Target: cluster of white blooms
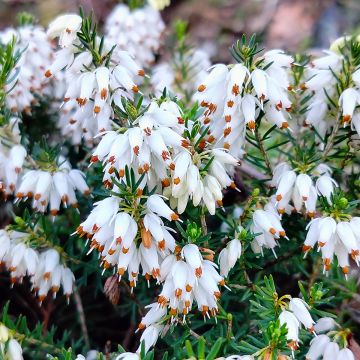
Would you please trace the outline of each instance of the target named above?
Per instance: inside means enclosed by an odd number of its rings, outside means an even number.
[[[198,247],[194,244],[187,244],[182,248],[178,246],[174,253],[165,257],[160,267],[160,281],[163,282],[163,287],[158,297],[158,302],[146,306],[149,310],[138,325],[138,329],[145,329],[139,341],[144,341],[145,353],[155,344],[164,326],[162,323],[166,321],[166,317],[168,313],[168,307],[172,323],[178,321],[178,316],[182,317],[183,322],[186,316],[192,308],[193,301],[195,300],[199,311],[203,314],[204,318],[216,315],[218,311],[217,302],[220,296],[219,285],[224,285],[224,279],[217,271],[216,266],[212,261],[206,260],[202,256]],[[142,346],[140,346],[136,353],[125,353],[118,356],[117,359],[139,359],[139,354]]]
[[[306,253],[312,249],[315,245],[317,243],[322,255],[324,266],[324,272],[329,271],[335,254],[339,265],[346,276],[349,272],[349,255],[359,266],[360,254],[360,217],[353,217],[351,220],[343,221],[328,216],[314,219],[308,224],[307,229],[308,230],[304,244],[303,249]]]
[[[288,97],[289,77],[287,71],[293,62],[293,58],[285,54],[280,50],[272,50],[255,60],[253,70],[249,69],[242,64],[238,64],[227,66],[223,64],[217,64],[213,66],[210,73],[198,87],[198,92],[195,97],[205,109],[203,120],[204,124],[209,124],[211,132],[209,136],[223,147],[228,149],[237,156],[239,149],[244,143],[246,124],[251,130],[255,130],[255,121],[260,110],[264,111],[266,119],[280,128],[288,128],[288,113],[292,105]]]
[[[6,269],[10,272],[11,283],[14,284],[22,281],[25,276],[29,276],[34,291],[37,295],[40,303],[45,299],[49,291],[53,292],[54,298],[62,285],[64,295],[69,299],[73,290],[74,276],[71,270],[60,262],[60,255],[58,251],[51,248],[39,251],[35,247],[31,247],[31,242],[35,240],[33,234],[12,230],[0,230],[0,265],[4,265]]]
[[[174,157],[174,163],[175,167],[171,174],[171,181],[170,186],[164,189],[164,195],[170,198],[170,203],[172,207],[177,207],[179,214],[184,212],[189,201],[191,199],[194,206],[204,205],[212,216],[215,214],[216,206],[222,206],[223,195],[222,190],[228,187],[236,188],[234,181],[229,175],[232,175],[233,168],[239,162],[225,150],[220,148],[213,148],[204,142],[203,146],[197,151],[191,144],[186,148],[180,149]]]
[[[42,74],[52,61],[54,56],[54,52],[44,30],[41,26],[29,25],[24,25],[15,29],[11,28],[7,29],[0,34],[0,41],[3,43],[9,43],[14,36],[16,39],[15,49],[22,52],[20,59],[13,70],[10,76],[10,81],[5,87],[5,91],[11,91],[6,98],[6,106],[13,112],[31,112],[31,106],[38,102],[37,96],[50,95],[52,88],[49,86],[50,82],[43,78]]]
[[[19,118],[15,117],[12,117],[7,125],[3,125],[0,129],[0,135],[1,139],[0,144],[0,189],[6,196],[14,191],[20,174],[22,171],[27,153],[26,149],[20,144],[21,137],[19,129]]]
[[[229,241],[224,249],[220,252],[218,260],[219,263],[220,273],[221,276],[227,277],[230,271],[235,265],[237,261],[240,257],[242,252],[242,248],[241,241],[237,238],[237,234],[235,234],[235,238]]]
[[[204,317],[216,316],[218,310],[217,301],[221,295],[218,285],[225,285],[224,278],[220,276],[217,270],[217,266],[212,261],[204,259],[197,245],[193,244],[187,244],[179,251],[166,257],[162,263],[160,269],[160,277],[164,284],[158,298],[158,305],[163,309],[168,305],[173,321],[177,315],[182,315],[184,320],[186,316],[192,308],[193,299],[197,304],[198,310],[202,313]],[[148,325],[143,319],[138,327],[142,328]]]
[[[106,186],[111,186],[114,170],[117,170],[120,178],[123,178],[125,174],[125,167],[131,168],[137,176],[145,175],[142,186],[148,184],[150,188],[158,185],[169,186],[168,170],[175,167],[171,157],[171,149],[176,148],[188,147],[188,141],[180,135],[184,130],[183,121],[181,117],[181,113],[176,103],[169,101],[163,101],[159,107],[156,101],[152,101],[147,111],[136,120],[135,126],[129,128],[123,133],[116,131],[109,131],[102,138],[99,144],[92,154],[91,163],[102,161],[104,168],[104,174],[103,181]]]
[[[252,220],[253,220],[250,228],[252,232],[255,236],[253,241],[251,243],[251,247],[254,252],[263,254],[263,248],[271,249],[276,257],[275,249],[274,248],[279,245],[278,240],[282,237],[287,239],[286,233],[284,229],[281,224],[281,218],[274,205],[271,201],[264,206],[264,209],[258,209],[254,211]]]
[[[309,312],[309,307],[307,303],[303,300],[299,298],[291,298],[288,304],[288,309],[283,309],[279,316],[279,320],[281,325],[285,324],[287,329],[286,339],[289,341],[288,346],[292,351],[296,350],[299,346],[299,332],[302,325],[309,331],[315,334],[314,324],[315,323],[311,316]]]
[[[2,359],[15,360],[23,360],[23,351],[21,346],[17,340],[10,335],[10,331],[9,330],[4,324],[0,323],[0,358]]]
[[[350,75],[349,86],[341,94],[337,94],[337,90],[336,86],[340,75],[344,68],[345,58],[343,54],[338,51],[325,51],[325,56],[316,59],[312,61],[307,69],[308,80],[302,85],[303,89],[308,89],[313,92],[306,114],[305,122],[310,125],[314,126],[321,136],[325,135],[327,131],[333,124],[329,115],[328,98],[335,98],[341,110],[342,118],[335,121],[341,121],[344,127],[351,123],[352,128],[360,135],[360,113],[356,108],[360,103],[360,69],[358,65],[354,68],[350,68]],[[345,42],[341,47],[345,47]]]
[[[316,332],[320,334],[311,341],[309,350],[306,355],[306,360],[330,359],[339,360],[355,360],[355,357],[353,353],[349,348],[345,347],[340,349],[339,345],[336,341],[337,335],[337,331],[332,330],[339,325],[331,318],[326,317],[318,320],[314,327]],[[328,332],[328,334],[323,334]],[[333,341],[330,339],[333,338]]]
[[[16,187],[16,195],[17,201],[26,200],[33,197],[32,206],[34,210],[44,213],[49,205],[50,212],[53,216],[57,215],[61,205],[65,206],[77,207],[77,201],[75,189],[85,195],[90,195],[90,190],[84,178],[85,176],[80,170],[72,169],[68,161],[60,155],[57,160],[52,164],[46,163],[42,168],[40,163],[39,169],[33,169],[26,172],[24,174]]]
[[[102,265],[105,270],[112,266],[117,268],[119,280],[127,269],[131,288],[136,286],[141,264],[142,273],[148,281],[151,277],[160,280],[160,264],[163,257],[175,250],[175,240],[163,222],[162,218],[172,222],[178,220],[178,215],[167,206],[162,197],[156,194],[149,196],[144,203],[140,194],[133,205],[142,214],[141,218],[137,221],[127,213],[128,207],[125,201],[118,197],[109,197],[96,203],[94,208],[86,220],[77,228],[77,233],[91,239],[91,250],[96,249],[100,252]]]
[[[327,165],[323,164],[316,167],[310,174],[299,172],[298,170],[294,170],[288,163],[284,162],[277,165],[274,170],[271,185],[277,188],[275,196],[276,202],[276,206],[280,214],[286,213],[290,213],[291,211],[300,212],[304,204],[306,210],[306,214],[310,217],[314,217],[316,209],[317,200],[319,195],[326,197],[330,205],[331,203],[331,196],[338,185],[335,180],[331,177],[331,170]],[[316,182],[314,183],[312,176],[317,178]],[[293,204],[290,205],[290,200]]]
[[[177,54],[170,62],[159,63],[153,67],[151,79],[151,84],[157,96],[160,96],[165,88],[172,93],[182,98],[186,94],[190,95],[194,94],[196,87],[207,75],[207,71],[211,64],[210,61],[209,56],[204,50],[198,49],[191,49],[181,60]],[[185,80],[183,77],[182,67],[185,67],[187,71]]]
[[[127,51],[120,50],[116,52],[116,60],[113,52],[99,60],[95,60],[93,54],[87,49],[81,47],[77,32],[81,30],[82,18],[77,15],[63,15],[54,20],[49,26],[47,33],[50,38],[59,37],[60,50],[55,53],[55,61],[45,70],[45,77],[49,78],[65,69],[64,80],[66,84],[66,90],[63,96],[63,103],[59,125],[63,134],[69,136],[76,145],[84,132],[85,138],[88,142],[99,133],[111,129],[111,123],[113,115],[112,103],[122,108],[121,98],[133,99],[133,95],[139,91],[138,85],[145,73]],[[110,48],[103,49],[109,52]],[[98,44],[101,39],[97,39]]]
[[[158,11],[154,8],[150,6],[145,6],[142,8],[130,9],[126,4],[120,4],[115,7],[106,20],[105,27],[105,33],[108,44],[112,45],[116,45],[113,55],[116,62],[121,62],[121,53],[123,49],[129,52],[132,56],[136,56],[137,61],[144,67],[151,65],[155,61],[155,56],[161,45],[161,39],[165,26]]]

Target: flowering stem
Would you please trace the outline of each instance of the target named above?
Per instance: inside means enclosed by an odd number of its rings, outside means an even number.
[[[255,135],[257,142],[259,146],[259,149],[262,154],[267,168],[267,172],[272,176],[273,171],[272,170],[272,166],[269,158],[267,153],[265,149],[257,126],[255,129]]]

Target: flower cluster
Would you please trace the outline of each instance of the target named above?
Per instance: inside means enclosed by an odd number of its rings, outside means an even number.
[[[265,54],[254,61],[254,66],[251,70],[245,65],[241,63],[229,66],[222,64],[217,64],[213,66],[209,74],[199,86],[196,98],[205,109],[203,120],[204,124],[209,124],[211,132],[210,136],[222,146],[228,149],[236,155],[244,143],[246,124],[251,130],[255,130],[255,121],[259,112],[263,111],[267,120],[281,128],[288,128],[288,113],[291,109],[291,102],[287,93],[290,85],[289,78],[287,71],[293,62],[293,58],[279,50],[273,50]]]
[[[326,197],[331,204],[331,196],[338,185],[335,180],[331,177],[331,170],[327,165],[323,164],[316,167],[310,174],[301,172],[297,169],[293,169],[288,163],[280,163],[275,168],[271,185],[276,187],[276,191],[275,198],[277,203],[276,206],[280,214],[287,213],[293,211],[300,212],[304,204],[307,216],[311,217],[315,216],[317,201],[319,195]],[[314,183],[312,176],[317,178],[316,182]],[[293,205],[290,205],[290,200]]]
[[[18,201],[27,200],[33,198],[32,208],[36,211],[45,212],[49,206],[50,212],[53,216],[57,215],[62,203],[64,207],[70,206],[76,209],[77,205],[76,190],[86,195],[90,195],[90,190],[85,181],[84,175],[80,170],[72,169],[68,161],[60,156],[50,163],[48,162],[42,163],[39,159],[38,164],[40,168],[31,170],[25,172],[16,188],[15,194]]]
[[[62,285],[63,293],[68,299],[73,291],[74,276],[71,270],[60,262],[60,254],[56,249],[50,248],[40,251],[38,251],[35,245],[40,242],[45,244],[45,239],[41,237],[35,232],[24,232],[8,229],[10,230],[1,230],[0,237],[0,265],[4,265],[6,269],[10,272],[10,279],[12,284],[22,281],[25,276],[29,276],[33,291],[37,294],[40,304],[41,304],[50,290],[55,298]]]
[[[20,173],[22,172],[27,152],[23,145],[20,144],[21,138],[19,127],[20,120],[16,117],[12,117],[9,121],[10,122],[0,128],[0,134],[1,138],[0,145],[0,189],[6,196],[14,192],[17,184]]]
[[[7,107],[14,113],[24,111],[28,113],[31,111],[31,107],[38,102],[38,97],[42,97],[51,95],[55,88],[50,87],[50,82],[43,78],[42,73],[48,68],[52,61],[54,56],[54,51],[50,43],[47,39],[44,29],[40,26],[30,24],[26,24],[15,29],[11,28],[4,30],[0,35],[0,41],[3,43],[9,43],[14,37],[16,40],[16,49],[22,53],[19,61],[14,69],[9,81],[5,87],[5,91],[10,91],[10,93],[6,98]]]
[[[169,252],[173,252],[175,248],[175,240],[163,222],[162,218],[172,222],[178,220],[178,215],[170,209],[159,195],[151,195],[147,197],[135,193],[131,203],[116,196],[106,198],[98,202],[86,220],[77,228],[77,233],[91,239],[90,250],[96,249],[100,252],[102,265],[105,270],[111,266],[115,266],[120,280],[127,269],[131,288],[136,286],[141,264],[142,273],[148,281],[151,277],[159,281],[160,273],[160,262]],[[133,218],[128,212],[130,207],[133,212]],[[113,189],[114,194],[117,189]]]
[[[189,143],[180,135],[184,131],[184,127],[180,110],[174,101],[164,101],[159,105],[157,102],[153,101],[146,112],[137,118],[132,125],[123,132],[119,131],[112,131],[108,132],[103,136],[93,154],[91,160],[91,164],[100,161],[103,163],[104,172],[103,183],[108,187],[112,185],[112,179],[115,169],[118,173],[120,178],[123,178],[125,174],[125,167],[130,167],[139,178],[144,173],[145,175],[142,187],[146,184],[151,188],[160,184],[164,186],[169,185],[168,173],[169,169],[174,168],[174,164],[172,160],[171,153],[171,149],[186,147]]]
[[[348,50],[352,45],[352,40],[348,38],[342,38],[331,50],[325,51],[325,56],[314,59],[306,70],[308,79],[302,85],[302,89],[307,90],[312,92],[311,100],[308,106],[305,120],[306,124],[314,126],[323,137],[332,125],[334,125],[334,119],[330,122],[331,114],[329,110],[329,99],[338,105],[341,110],[340,116],[335,121],[340,122],[344,127],[351,123],[351,127],[360,135],[360,113],[355,109],[360,103],[360,70],[356,58],[352,57],[354,52]],[[347,79],[337,88],[338,81],[345,68],[349,73]]]
[[[359,266],[360,246],[360,217],[354,217],[350,220],[342,221],[334,219],[333,217],[328,216],[314,219],[308,224],[307,229],[308,230],[303,247],[303,251],[306,253],[312,249],[315,245],[317,243],[322,255],[324,266],[324,272],[329,271],[335,255],[338,263],[346,277],[349,272],[349,255]]]
[[[158,11],[153,6],[146,6],[132,10],[126,4],[118,4],[113,10],[106,20],[105,29],[106,38],[109,44],[115,44],[117,48],[114,51],[114,61],[121,62],[121,53],[124,49],[133,56],[136,56],[137,61],[144,67],[151,65],[155,61],[155,56],[161,45],[161,39],[165,26]]]
[[[348,331],[345,329],[341,329],[334,319],[326,317],[324,318],[320,318],[314,327],[317,333],[321,333],[311,341],[309,350],[306,355],[306,359],[308,360],[325,359],[329,358],[334,359],[355,360],[355,357],[352,351],[346,346],[347,340]],[[341,349],[338,342],[342,342],[346,344]],[[335,331],[334,328],[339,328]]]
[[[132,99],[134,94],[139,92],[138,85],[145,73],[127,51],[116,51],[116,60],[114,56],[115,52],[107,44],[103,44],[101,39],[95,38],[94,43],[81,47],[84,42],[82,28],[84,24],[81,17],[77,15],[63,15],[54,20],[49,26],[47,33],[50,38],[59,37],[59,44],[61,49],[57,51],[55,60],[45,72],[45,77],[49,78],[59,73],[65,68],[64,80],[66,84],[66,90],[63,96],[63,106],[58,124],[63,134],[71,137],[75,144],[79,144],[81,136],[85,133],[85,138],[89,143],[95,135],[110,129],[113,115],[112,103],[121,108],[122,104],[121,100],[123,97]]]
[[[256,253],[260,253],[263,254],[263,247],[271,249],[276,258],[276,254],[274,248],[279,245],[278,239],[283,238],[287,238],[286,233],[284,229],[281,224],[281,218],[275,207],[272,202],[265,204],[264,209],[258,209],[254,211],[251,226],[251,230],[254,235],[254,239],[251,243],[252,250]]]

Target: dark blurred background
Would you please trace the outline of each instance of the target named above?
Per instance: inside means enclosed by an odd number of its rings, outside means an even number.
[[[360,0],[171,0],[171,6],[163,10],[163,17],[168,24],[175,19],[180,18],[189,22],[190,34],[194,44],[207,48],[215,61],[225,61],[230,57],[227,50],[231,43],[243,33],[250,34],[256,32],[260,37],[266,47],[279,48],[294,51],[300,51],[310,47],[321,48],[327,48],[330,42],[345,33],[349,33],[360,28]],[[17,11],[27,11],[32,13],[44,26],[59,13],[64,12],[77,11],[80,5],[86,10],[94,9],[95,15],[98,21],[102,22],[117,2],[112,0],[0,0],[0,27],[2,28],[14,23]]]

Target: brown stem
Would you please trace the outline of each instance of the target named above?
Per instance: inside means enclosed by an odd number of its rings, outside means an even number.
[[[334,126],[331,134],[328,139],[326,146],[322,155],[322,160],[326,160],[326,158],[329,153],[333,147],[335,138],[338,132],[340,125],[341,116],[340,111]]]
[[[255,135],[259,148],[260,151],[263,156],[265,162],[269,175],[273,176],[271,175],[273,174],[272,167],[270,160],[266,151],[264,147],[264,145],[257,127],[255,129]]]
[[[78,287],[74,287],[74,289],[73,296],[75,301],[76,307],[79,317],[80,324],[85,343],[88,348],[90,348],[90,342],[89,335],[86,323],[86,319],[81,297],[77,288]]]

